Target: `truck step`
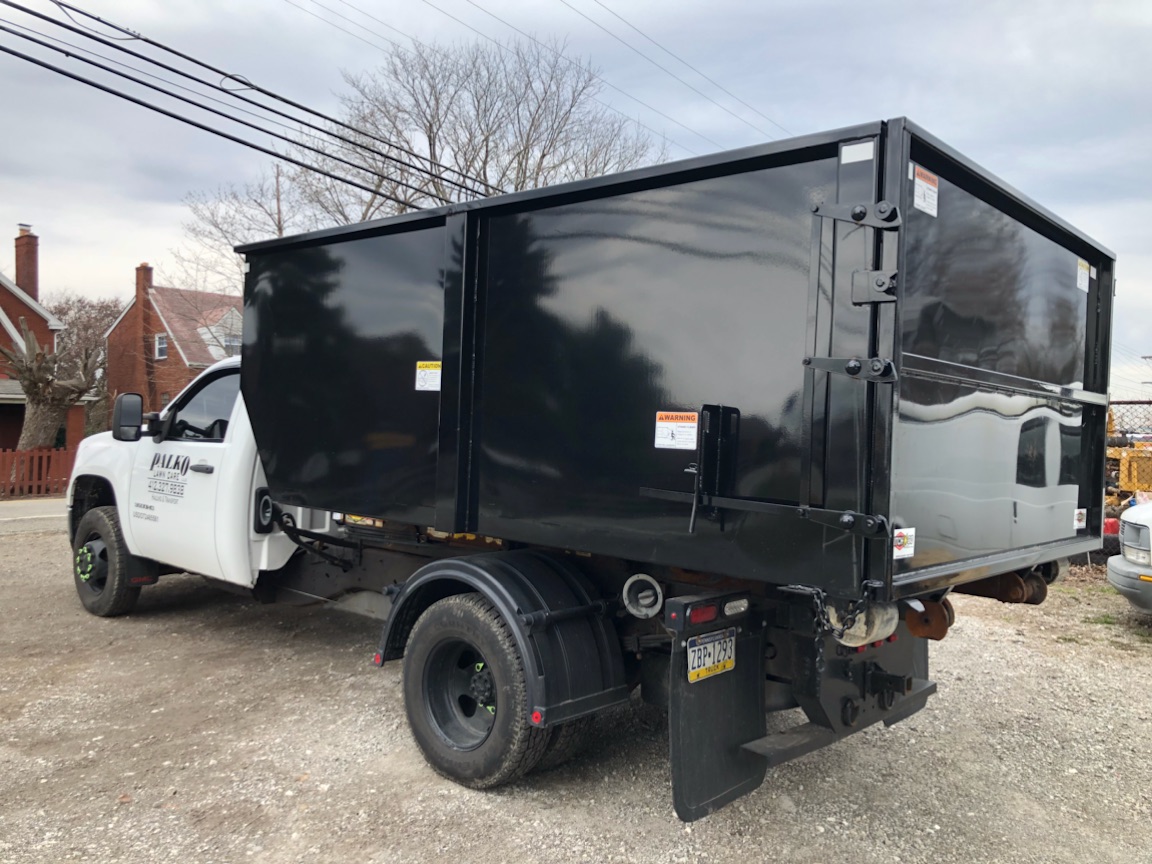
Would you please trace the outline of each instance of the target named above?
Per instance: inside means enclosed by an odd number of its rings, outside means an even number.
[[[836,742],[863,727],[856,727],[842,733],[813,723],[806,723],[781,732],[773,733],[743,744],[742,748],[766,758],[770,769]],[[886,727],[899,722],[922,708],[929,696],[936,692],[937,686],[935,682],[917,677],[912,682],[912,688],[897,704],[892,710],[876,718],[875,723],[882,719]]]

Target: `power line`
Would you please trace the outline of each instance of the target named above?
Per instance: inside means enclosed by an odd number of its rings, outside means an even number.
[[[195,107],[201,110],[299,147],[357,170],[361,170],[376,177],[421,195],[437,199],[446,204],[451,203],[450,199],[433,192],[411,185],[401,180],[385,176],[364,166],[331,154],[319,148],[293,139],[280,133],[274,132],[250,121],[235,117],[227,112],[205,105],[189,97],[181,95],[91,59],[71,54],[67,50],[52,45],[33,36],[21,33],[0,24],[0,31],[6,32],[100,69],[107,72]]]
[[[0,51],[97,89],[186,124],[266,154],[273,157],[381,197],[403,207],[415,210],[424,209],[417,205],[394,197],[375,188],[324,170],[303,161],[191,119],[77,74],[0,44]]]
[[[439,174],[429,169],[409,163],[393,155],[383,152],[361,142],[355,141],[339,133],[288,113],[245,96],[238,92],[202,79],[185,71],[106,39],[91,32],[85,32],[92,28],[81,29],[45,15],[23,6],[10,0],[0,0],[0,4],[9,6],[58,27],[126,54],[194,82],[202,86],[225,93],[234,99],[253,106],[267,113],[282,117],[302,126],[314,130],[353,147],[376,155],[386,160],[405,167],[456,187],[471,194],[483,197],[486,194],[451,178]],[[350,126],[336,122],[340,125],[366,137],[391,147],[396,147],[393,143]],[[123,65],[141,74],[150,74],[125,64],[117,64]],[[173,86],[180,86],[157,76],[149,75]],[[217,71],[198,61],[191,61],[213,71]],[[132,36],[132,40],[143,41],[143,37]],[[112,62],[116,62],[93,52],[89,52]],[[201,93],[196,93],[203,98],[213,98]],[[125,28],[119,28],[124,32],[133,33]],[[416,155],[417,158],[427,161],[425,157]],[[264,120],[270,120],[264,116]]]
[[[718,149],[724,149],[722,145],[646,102],[614,85],[592,70],[515,26],[472,0],[466,0],[469,4],[543,48],[547,49],[566,62],[593,76],[597,81],[691,133],[707,141]],[[623,112],[598,98],[593,97],[594,101],[607,109],[628,119],[655,135],[663,137],[676,146],[692,155],[699,155],[698,151],[684,145]],[[498,40],[486,34],[459,18],[436,6],[427,0],[421,0],[427,5],[496,45],[507,51],[511,50]]]
[[[52,35],[40,32],[16,22],[8,21],[7,23],[19,29],[55,42],[74,51],[79,51],[144,76],[154,79],[170,86],[231,109],[291,131],[299,131],[296,126],[284,122],[235,105],[177,82],[124,62]],[[321,140],[319,135],[309,135],[314,140]]]
[[[756,131],[772,140],[776,137],[742,117],[707,94],[641,51],[630,43],[595,20],[574,6],[566,0],[558,0],[565,6],[607,34],[656,67],[733,117]]]
[[[624,18],[599,0],[592,0],[598,5],[655,46],[687,67],[744,106],[788,135],[794,134],[779,123],[733,93],[718,82],[684,59],[670,50]]]
[[[244,89],[248,89],[319,118],[327,122],[384,144],[406,155],[457,175],[472,183],[489,188],[497,192],[504,191],[478,178],[472,177],[456,168],[439,163],[429,157],[411,150],[396,143],[353,126],[256,84],[244,77],[221,69],[150,38],[108,21],[62,0],[51,0],[59,7],[69,10],[130,36],[134,39],[171,54],[195,65],[222,76],[222,82],[236,82]],[[63,23],[7,0],[0,0],[5,5],[11,6],[57,25],[74,29]],[[218,88],[239,98],[239,93],[220,85]],[[249,100],[245,100],[269,111],[276,110]],[[129,52],[158,65],[163,65],[157,61]],[[319,127],[313,127],[328,134],[332,133]],[[89,34],[81,33],[89,38],[96,38]],[[111,43],[106,43],[113,47],[124,49]],[[385,157],[400,162],[395,157]]]

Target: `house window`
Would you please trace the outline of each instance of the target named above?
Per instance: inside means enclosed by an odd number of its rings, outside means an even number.
[[[170,394],[167,392],[165,392],[160,395],[161,406],[165,407],[169,404],[170,400]]]
[[[168,339],[167,334],[157,334],[155,337],[155,359],[166,359],[168,355]]]
[[[237,335],[226,335],[223,340],[224,345],[225,355],[230,357],[238,355],[241,350],[241,337]]]

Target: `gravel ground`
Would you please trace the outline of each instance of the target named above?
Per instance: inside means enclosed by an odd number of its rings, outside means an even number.
[[[837,862],[1152,862],[1152,621],[1137,617],[1103,581],[1102,567],[1082,567],[1039,608],[1009,607],[977,598],[959,598],[957,626],[931,653],[940,692],[921,713],[888,730],[872,729],[774,771],[760,790],[708,818],[686,827],[672,813],[662,714],[637,704],[601,717],[592,750],[575,763],[495,792],[471,792],[443,780],[425,766],[406,728],[397,663],[380,670],[369,664],[379,626],[335,612],[259,606],[188,577],[171,577],[145,592],[134,615],[108,621],[86,615],[73,593],[62,532],[0,535],[0,861],[7,862],[425,862]]]

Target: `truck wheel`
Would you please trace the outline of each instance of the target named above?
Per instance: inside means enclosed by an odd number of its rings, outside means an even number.
[[[550,740],[550,731],[529,726],[524,664],[508,626],[496,608],[479,594],[452,595],[431,605],[413,626],[405,652],[403,670],[406,712],[413,736],[431,767],[444,776],[474,789],[490,788],[515,780],[536,765]]]
[[[102,617],[123,615],[131,611],[139,596],[140,588],[131,586],[129,581],[132,569],[133,559],[124,542],[117,511],[114,506],[92,508],[84,514],[77,528],[73,544],[73,573],[77,592],[84,607],[93,614]]]
[[[591,716],[586,716],[564,723],[558,724],[552,728],[548,744],[543,755],[534,770],[539,771],[548,771],[561,766],[579,754],[587,744],[595,719]]]

